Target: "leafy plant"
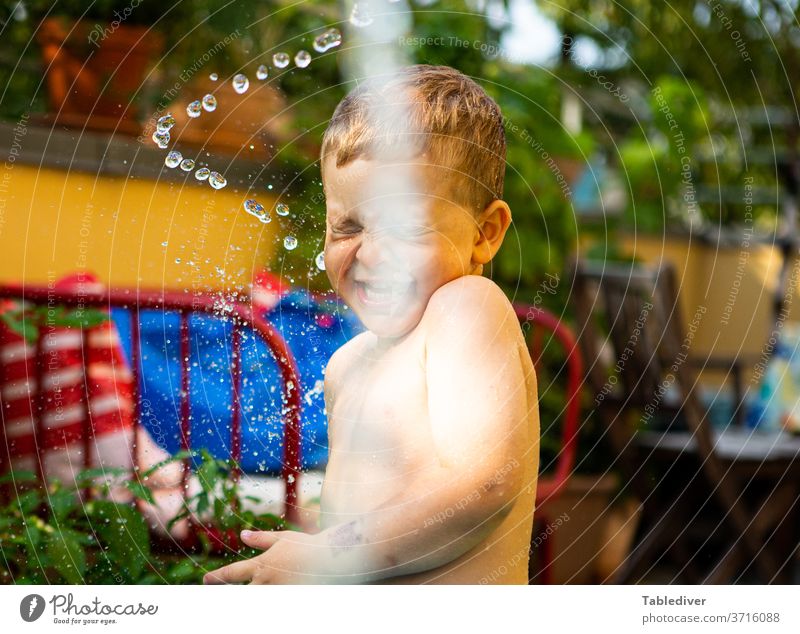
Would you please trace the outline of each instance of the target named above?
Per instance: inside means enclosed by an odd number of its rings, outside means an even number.
[[[29,307],[13,304],[8,308],[0,313],[0,318],[10,330],[24,337],[28,343],[35,343],[42,328],[48,327],[93,328],[109,320],[109,316],[106,312],[95,309],[70,309],[64,306],[54,306],[40,305]]]
[[[188,498],[184,509],[168,523],[168,529],[181,519],[196,518],[211,530],[198,532],[205,554],[211,554],[214,550],[215,543],[227,545],[244,528],[260,530],[281,530],[288,526],[285,520],[270,514],[257,515],[252,510],[242,509],[242,499],[257,503],[262,500],[254,496],[240,496],[238,482],[232,476],[232,464],[227,460],[214,458],[207,449],[200,449],[201,461],[196,473],[201,489],[197,494]]]
[[[190,509],[205,516],[203,522],[205,528],[197,533],[202,549],[186,549],[180,544],[171,552],[153,548],[145,519],[133,504],[115,502],[104,498],[113,486],[122,482],[138,499],[153,502],[152,492],[142,481],[166,463],[188,459],[196,454],[182,452],[133,478],[126,469],[90,469],[80,472],[70,487],[54,479],[43,489],[35,473],[18,471],[0,477],[0,490],[13,488],[11,499],[0,507],[0,582],[23,584],[63,583],[68,584],[158,584],[199,583],[206,572],[236,560],[249,558],[260,552],[228,542],[223,549],[214,538],[215,530],[238,531],[245,528],[260,530],[278,530],[290,526],[278,516],[235,510],[241,507],[238,485],[231,479],[231,465],[225,461],[216,460],[203,450],[197,472],[204,492],[187,501],[187,506],[173,522],[190,515]],[[89,489],[95,495],[85,503],[78,493],[83,489]],[[258,498],[248,496],[253,502],[260,502]]]

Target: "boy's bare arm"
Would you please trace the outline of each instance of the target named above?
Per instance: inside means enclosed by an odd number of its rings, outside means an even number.
[[[529,405],[523,366],[520,357],[518,322],[502,292],[489,280],[472,276],[453,281],[435,293],[426,312],[428,404],[436,461],[380,508],[352,521],[329,528],[318,535],[330,549],[325,558],[331,573],[351,582],[365,582],[434,569],[452,561],[484,540],[506,516],[523,486],[524,461],[535,459],[527,454]]]

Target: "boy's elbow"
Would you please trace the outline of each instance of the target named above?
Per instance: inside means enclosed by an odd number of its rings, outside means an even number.
[[[515,468],[499,477],[495,475],[487,480],[481,485],[484,510],[484,514],[498,521],[505,519],[510,513],[523,488],[521,469]]]

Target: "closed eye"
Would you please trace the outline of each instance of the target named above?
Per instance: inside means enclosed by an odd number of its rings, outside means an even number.
[[[427,234],[431,231],[429,228],[423,225],[400,225],[392,228],[391,232],[400,237],[406,237],[410,238],[422,236]]]
[[[345,223],[336,224],[331,226],[331,230],[334,234],[347,235],[354,235],[360,232],[362,228],[358,223],[350,222],[343,222]]]

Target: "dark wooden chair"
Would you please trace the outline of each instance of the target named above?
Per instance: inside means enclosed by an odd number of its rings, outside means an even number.
[[[747,429],[743,426],[741,372],[736,361],[708,363],[691,356],[693,336],[701,319],[716,319],[700,305],[686,328],[682,322],[674,272],[670,266],[646,267],[640,265],[577,261],[574,266],[574,304],[578,321],[577,335],[587,367],[587,380],[593,394],[595,411],[600,417],[628,488],[642,503],[642,523],[636,545],[613,581],[619,583],[640,581],[669,552],[678,566],[674,578],[682,582],[724,583],[739,580],[751,566],[762,583],[788,583],[800,535],[797,529],[800,439],[783,432],[769,433]],[[713,427],[697,395],[697,367],[726,367],[737,386],[736,416],[726,428]]]

